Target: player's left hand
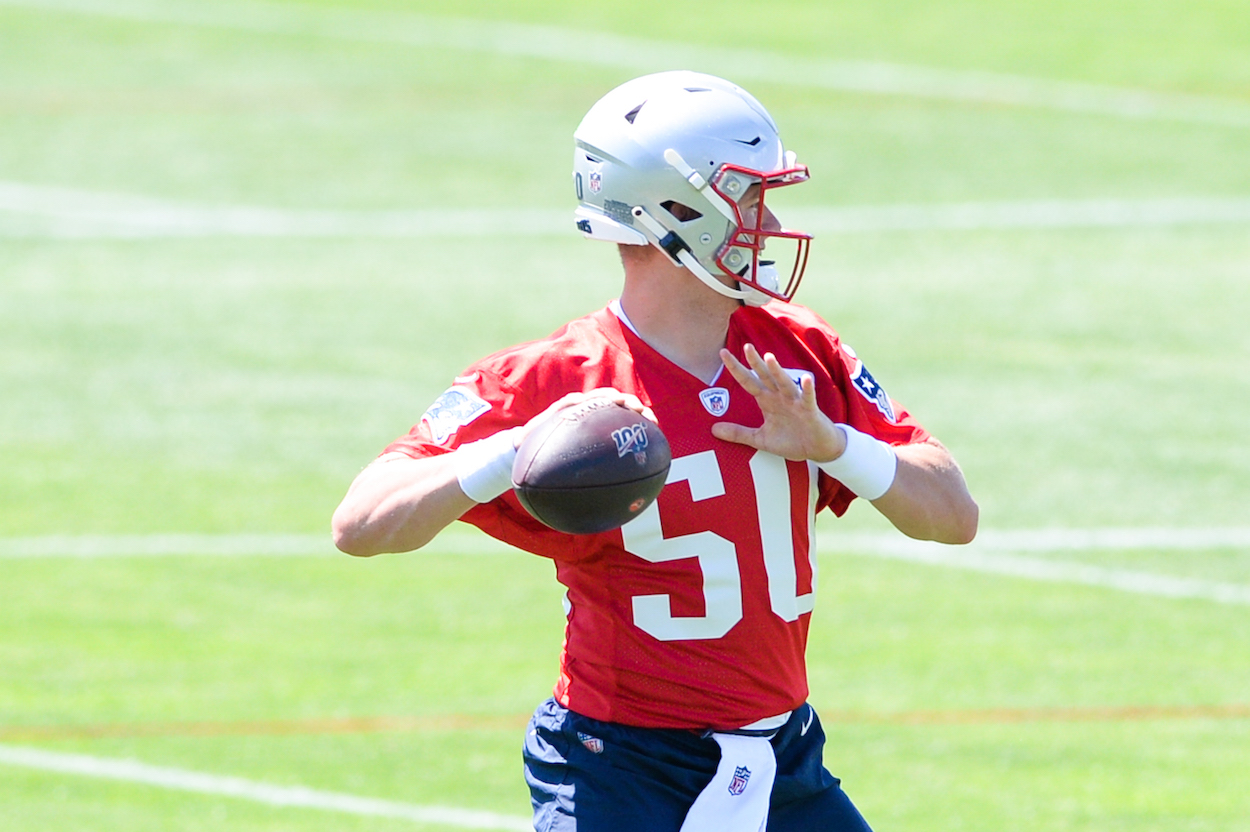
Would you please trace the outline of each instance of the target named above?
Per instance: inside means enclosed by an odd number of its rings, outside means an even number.
[[[761,356],[752,344],[744,346],[745,365],[726,349],[721,350],[720,355],[726,367],[738,383],[756,399],[763,413],[764,421],[760,427],[752,428],[732,423],[715,423],[712,428],[713,435],[720,439],[747,445],[787,459],[827,462],[841,455],[846,445],[845,435],[817,406],[813,378],[806,374],[799,385],[794,382],[771,352]]]

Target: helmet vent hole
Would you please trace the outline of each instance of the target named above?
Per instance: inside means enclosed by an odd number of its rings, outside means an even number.
[[[661,203],[661,206],[680,222],[690,222],[699,219],[703,216],[700,212],[690,207],[678,202],[671,200]]]
[[[644,101],[631,110],[624,116],[625,120],[631,124],[633,124],[638,114],[646,102]]]
[[[744,140],[736,140],[740,143],[745,145],[754,147],[760,144],[763,137],[757,136],[752,140],[748,141]]]

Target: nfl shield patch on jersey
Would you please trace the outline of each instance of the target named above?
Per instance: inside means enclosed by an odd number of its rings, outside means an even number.
[[[725,415],[729,407],[729,391],[722,387],[713,387],[701,391],[699,395],[700,400],[704,407],[712,416],[717,417]]]

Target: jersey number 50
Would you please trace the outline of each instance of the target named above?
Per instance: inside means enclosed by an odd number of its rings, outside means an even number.
[[[632,598],[635,625],[656,638],[665,641],[721,638],[744,617],[737,547],[734,542],[710,531],[665,538],[662,531],[658,500],[622,528],[625,550],[654,564],[696,557],[702,572],[706,615],[674,617],[669,595],[642,595]],[[785,459],[758,451],[750,460],[750,484],[754,491],[772,611],[788,623],[813,609],[813,593],[797,594],[796,553],[793,545],[791,484]],[[687,480],[696,511],[702,501],[725,495],[724,480],[714,450],[673,459],[666,485]],[[815,467],[809,464],[808,524],[810,541],[816,474]],[[814,588],[816,564],[813,550],[810,559]]]

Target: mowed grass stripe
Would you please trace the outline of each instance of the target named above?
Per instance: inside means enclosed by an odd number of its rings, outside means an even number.
[[[28,742],[94,739],[180,737],[334,735],[339,734],[504,731],[520,731],[526,724],[530,715],[496,715],[446,714],[438,715],[317,718],[284,720],[203,721],[147,723],[108,723],[68,725],[0,726],[0,740],[7,742]],[[850,710],[820,711],[821,722],[852,725],[931,725],[1053,723],[1064,722],[1126,722],[1176,720],[1250,720],[1250,704],[1223,704],[992,708],[951,710],[919,710],[898,712]]]
[[[244,799],[277,807],[312,809],[368,816],[392,818],[471,829],[525,831],[533,828],[528,819],[453,807],[416,805],[298,786],[283,786],[233,777],[151,765],[136,761],[48,751],[34,748],[0,745],[0,764],[57,773],[107,779],[195,793]]]
[[[107,239],[187,238],[194,237],[331,238],[399,238],[562,235],[574,234],[571,210],[453,209],[401,211],[302,211],[238,205],[205,205],[132,195],[0,181],[0,212],[16,215],[23,221],[0,221],[0,237]],[[1086,228],[1128,228],[1203,225],[1250,224],[1250,197],[1179,197],[1175,198],[1051,200],[794,208],[786,216],[789,225],[820,235],[920,231],[1036,230]]]
[[[622,68],[642,72],[684,65],[746,81],[764,81],[874,95],[897,95],[982,104],[1019,106],[1138,119],[1154,119],[1250,128],[1250,104],[1235,100],[1196,95],[1166,94],[1094,84],[1065,82],[1002,73],[952,70],[877,61],[805,58],[757,50],[701,46],[550,26],[501,21],[252,2],[244,6],[225,3],[193,6],[147,0],[0,0],[0,4],[115,17],[144,22],[169,23],[279,34],[310,35],[347,40],[487,52],[492,54]]]
[[[971,545],[955,547],[913,540],[896,533],[842,533],[822,529],[818,546],[826,552],[853,550],[866,553],[906,550],[1032,552],[1071,552],[1126,549],[1161,549],[1194,550],[1218,548],[1250,548],[1250,527],[1174,528],[1170,527],[1010,530],[982,529]],[[0,557],[107,557],[141,555],[232,555],[239,554],[290,555],[336,554],[327,534],[241,533],[66,534],[0,537]],[[508,545],[463,526],[452,525],[429,546],[432,551],[455,553],[513,551]]]
[[[333,717],[280,720],[196,721],[136,723],[105,723],[70,725],[0,726],[0,741],[49,741],[53,740],[157,737],[267,736],[490,731],[500,730],[519,731],[528,723],[529,715],[502,715],[439,714],[423,716]]]

